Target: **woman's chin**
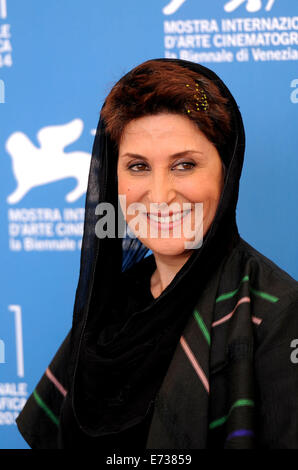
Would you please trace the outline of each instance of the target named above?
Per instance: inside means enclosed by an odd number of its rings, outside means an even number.
[[[153,241],[151,240],[142,240],[142,243],[148,248],[155,254],[166,256],[179,256],[187,252],[191,253],[190,250],[186,248],[187,240],[181,240],[166,238],[168,239],[157,239]]]

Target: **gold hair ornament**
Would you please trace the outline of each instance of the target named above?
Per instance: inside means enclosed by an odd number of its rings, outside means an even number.
[[[209,105],[205,91],[196,83],[195,94],[194,94],[196,110],[199,111],[201,111],[202,110],[206,112],[208,110],[209,106]],[[192,111],[189,109],[187,109],[187,112],[188,114]],[[186,83],[186,87],[190,87],[190,85]]]

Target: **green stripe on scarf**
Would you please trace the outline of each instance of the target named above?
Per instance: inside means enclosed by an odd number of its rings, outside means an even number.
[[[35,389],[33,392],[33,395],[37,403],[45,412],[52,421],[58,426],[59,426],[59,421],[57,417],[54,414],[48,407],[41,398],[36,391]]]
[[[249,289],[253,294],[258,296],[273,303],[278,302],[279,298],[265,292],[259,291],[249,286]],[[230,298],[234,296],[239,290],[241,286],[242,282],[249,281],[249,276],[247,275],[242,278],[242,279],[240,284],[238,288],[233,291],[220,295],[216,300],[216,303]]]
[[[232,405],[227,415],[223,417],[217,419],[210,423],[209,428],[209,429],[213,429],[219,426],[224,424],[233,410],[235,408],[241,406],[254,406],[254,404],[253,400],[249,399],[239,399]]]
[[[196,309],[194,312],[194,316],[205,338],[209,346],[210,346],[210,335],[206,326],[202,318]]]

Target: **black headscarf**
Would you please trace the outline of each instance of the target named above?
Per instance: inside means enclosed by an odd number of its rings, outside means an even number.
[[[236,221],[236,207],[245,146],[245,136],[241,117],[237,104],[228,89],[215,73],[201,65],[176,59],[155,59],[163,61],[170,61],[203,75],[215,82],[222,95],[227,98],[232,119],[232,129],[225,144],[218,150],[226,168],[225,183],[213,222],[204,238],[202,246],[195,250],[167,288],[140,311],[133,311],[123,317],[119,311],[125,295],[125,274],[138,268],[150,274],[154,269],[153,255],[145,258],[148,250],[138,239],[98,238],[95,233],[95,225],[99,218],[94,211],[100,202],[109,202],[118,208],[117,171],[117,157],[114,146],[106,132],[103,120],[99,120],[93,147],[86,199],[84,230],[82,245],[80,273],[75,302],[71,337],[72,351],[69,367],[69,379],[72,386],[69,395],[75,418],[81,430],[89,436],[100,436],[124,430],[141,421],[152,403],[165,375],[180,336],[196,302],[214,271],[233,248],[239,239]]]

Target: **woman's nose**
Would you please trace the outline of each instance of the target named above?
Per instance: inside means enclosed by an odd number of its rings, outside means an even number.
[[[149,186],[150,202],[155,203],[165,203],[169,204],[172,200],[175,195],[175,190],[171,175],[164,171],[157,171],[152,173],[152,178],[150,178]]]

